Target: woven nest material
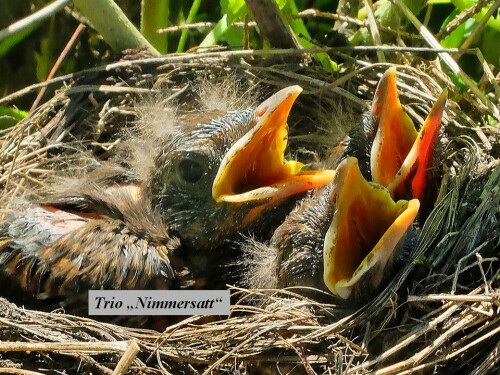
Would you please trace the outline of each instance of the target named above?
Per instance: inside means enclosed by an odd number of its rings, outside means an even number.
[[[320,302],[302,296],[299,290],[251,290],[231,286],[234,303],[229,318],[208,323],[199,317],[191,317],[160,332],[122,327],[57,312],[48,313],[25,310],[0,297],[0,371],[24,370],[75,373],[213,373],[357,373],[374,372],[382,374],[457,372],[474,374],[495,373],[500,368],[500,306],[498,209],[500,205],[500,170],[497,157],[497,129],[483,125],[488,113],[473,96],[461,98],[464,111],[452,100],[447,106],[443,139],[445,176],[436,205],[426,221],[416,244],[406,264],[378,296],[361,308]],[[216,83],[229,77],[245,88],[255,87],[262,98],[290,84],[300,84],[304,89],[289,119],[291,152],[312,161],[325,157],[359,119],[371,100],[378,80],[389,64],[346,63],[342,74],[333,75],[306,63],[288,63],[280,56],[262,58],[232,51],[160,58],[128,58],[104,68],[81,72],[48,83],[57,93],[28,119],[0,134],[0,217],[14,209],[11,203],[26,195],[36,196],[51,177],[69,168],[82,167],[82,160],[104,160],[113,157],[115,148],[124,138],[124,129],[134,124],[138,114],[134,104],[141,98],[154,96],[160,88],[181,102],[188,102],[195,96],[199,81]],[[412,117],[421,124],[442,87],[449,87],[453,93],[455,86],[437,67],[426,67],[426,71],[408,66],[397,66],[401,100]],[[40,88],[35,86],[0,100],[5,103]]]

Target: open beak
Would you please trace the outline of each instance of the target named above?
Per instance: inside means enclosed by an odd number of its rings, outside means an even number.
[[[443,91],[433,107],[420,131],[416,131],[414,124],[403,108],[399,100],[396,84],[396,68],[390,68],[385,72],[378,85],[372,106],[372,114],[376,120],[376,132],[371,151],[371,170],[373,181],[387,187],[393,196],[404,197],[422,198],[426,183],[427,171],[441,126],[441,120],[447,97],[447,90]]]
[[[241,203],[264,200],[271,202],[280,201],[290,196],[325,185],[334,178],[334,170],[320,170],[302,171],[303,164],[297,161],[284,161],[284,154],[287,143],[288,132],[287,119],[293,103],[302,90],[301,86],[291,86],[281,90],[269,98],[255,109],[255,124],[252,129],[236,142],[224,156],[213,184],[212,191],[213,198],[218,202]]]
[[[354,290],[368,281],[368,287],[373,289],[378,287],[382,281],[385,268],[398,246],[403,240],[407,231],[412,224],[418,212],[420,204],[418,199],[394,201],[387,190],[380,185],[367,182],[360,172],[357,159],[351,157],[346,159],[338,166],[331,196],[331,200],[335,207],[333,218],[324,240],[324,282],[331,292],[345,299],[349,298]]]
[[[439,133],[441,126],[441,121],[447,99],[447,90],[445,89],[440,95],[429,113],[412,147],[404,160],[400,169],[393,180],[387,187],[392,196],[405,197],[411,185],[411,196],[420,199],[424,198],[424,192],[427,181],[427,175],[433,152]]]

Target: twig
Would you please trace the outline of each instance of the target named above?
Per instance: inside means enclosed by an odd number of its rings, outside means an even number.
[[[301,48],[291,29],[289,24],[283,16],[276,2],[275,1],[261,0],[246,0],[247,5],[255,19],[264,38],[275,48]]]
[[[469,48],[479,33],[481,33],[486,25],[486,24],[492,15],[497,11],[500,6],[500,0],[497,0],[488,10],[487,12],[478,24],[467,38],[462,44],[459,48]]]
[[[382,45],[382,42],[373,11],[373,2],[370,0],[364,0],[365,8],[367,12],[370,32],[372,36],[374,44],[378,46]],[[385,63],[386,61],[384,53],[378,49],[376,53],[377,53],[378,63]]]
[[[460,304],[453,305],[440,315],[430,322],[420,324],[409,333],[402,338],[397,344],[380,355],[371,360],[366,361],[360,365],[354,367],[349,370],[349,373],[356,373],[359,371],[365,371],[374,365],[385,360],[396,353],[400,350],[416,340],[418,338],[436,327],[443,322],[450,318],[459,308]]]
[[[467,19],[471,18],[474,14],[479,12],[482,8],[486,6],[491,0],[480,0],[469,8],[463,11],[447,24],[445,29],[437,34],[436,37],[440,40],[444,39],[447,36],[466,21]]]
[[[418,371],[420,367],[426,367],[426,364],[418,365],[423,360],[434,352],[445,342],[458,332],[466,328],[474,319],[474,315],[468,315],[458,321],[451,327],[443,333],[426,347],[411,357],[395,364],[373,372],[373,374],[381,375],[394,374],[402,374],[402,371],[410,367],[412,372],[416,370]],[[442,361],[447,357],[441,357]],[[455,357],[454,352],[452,357]],[[482,336],[481,340],[485,338]]]
[[[340,52],[345,51],[356,52],[363,51],[367,52],[376,50],[402,52],[427,53],[431,52],[440,53],[475,53],[475,49],[463,51],[455,48],[451,49],[441,48],[437,49],[433,48],[420,48],[404,47],[382,46],[357,46],[355,47],[335,47],[303,49],[282,49],[260,50],[248,50],[196,53],[184,53],[176,55],[135,60],[120,61],[118,62],[61,76],[44,82],[31,85],[7,96],[0,98],[0,105],[4,105],[34,91],[44,86],[50,86],[91,74],[107,71],[111,71],[136,66],[141,66],[165,64],[185,63],[195,61],[202,61],[205,59],[220,59],[223,61],[233,58],[256,56],[278,56],[301,55],[322,52]]]
[[[80,23],[77,27],[70,39],[59,56],[57,60],[53,66],[46,80],[52,79],[57,71],[68,55],[70,50],[74,47],[76,42],[81,34],[85,29],[85,25]],[[29,111],[31,114],[35,110],[46,92],[47,86],[43,86],[40,91],[32,105]]]
[[[15,368],[4,367],[0,367],[0,373],[5,374],[27,375],[46,375],[44,374],[39,372],[21,369]]]
[[[47,352],[62,351],[69,352],[73,351],[98,352],[125,352],[129,347],[129,342],[125,341],[107,342],[102,341],[100,342],[43,342],[39,343],[17,342],[0,342],[0,352],[17,352],[21,351],[23,352],[28,351]]]
[[[407,302],[428,302],[443,301],[466,302],[485,302],[496,303],[498,304],[499,300],[498,296],[488,294],[474,295],[464,295],[442,294],[428,294],[430,295],[416,296],[411,295],[407,297]]]

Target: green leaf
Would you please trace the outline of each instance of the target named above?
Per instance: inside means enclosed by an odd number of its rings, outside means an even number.
[[[161,55],[147,40],[127,17],[114,1],[110,0],[73,0],[72,2],[82,15],[86,17],[97,31],[101,34],[104,39],[115,51],[120,52],[129,48],[145,49],[155,56]]]
[[[280,10],[282,10],[286,7],[285,6],[289,5],[289,0],[275,0],[275,1],[277,4]],[[290,1],[291,2],[294,0]]]
[[[44,37],[40,39],[40,53],[34,51],[34,56],[36,63],[36,71],[37,79],[41,81],[45,80],[48,76],[57,57],[55,53],[56,46],[56,42],[54,24],[54,18],[51,18],[50,23],[49,31]]]
[[[477,3],[477,0],[451,0],[454,6],[461,11],[468,9]],[[500,17],[490,17],[486,24],[489,27],[491,27],[500,32]],[[473,18],[479,23],[488,11],[488,7],[483,7],[480,12],[473,14]]]
[[[241,28],[237,28],[231,27],[223,34],[222,38],[230,47],[235,48],[241,48],[243,43],[244,34],[244,30]]]
[[[336,72],[339,70],[337,62],[334,62],[326,52],[319,52],[312,54],[313,59],[317,61],[322,65],[324,69],[330,72]],[[299,41],[302,47],[307,49],[319,47],[313,43],[299,36]]]
[[[451,72],[449,73],[450,77],[457,87],[459,87],[461,91],[465,92],[469,89],[468,87],[462,79],[457,75]]]
[[[206,48],[215,45],[228,29],[230,24],[229,24],[227,15],[224,15],[218,22],[212,30],[208,33],[204,39],[200,44],[200,48]]]
[[[440,4],[450,4],[451,2],[451,0],[428,0],[427,3],[427,4],[431,5]]]
[[[206,36],[199,46],[202,48],[207,48],[216,44],[224,37],[230,46],[236,46],[240,47],[243,37],[242,30],[235,30],[230,26],[234,22],[243,20],[248,11],[248,9],[244,0],[221,0],[221,9],[222,17],[215,26]]]
[[[289,23],[293,31],[297,36],[301,36],[310,40],[312,39],[309,32],[304,23],[302,19],[296,19],[294,20],[290,20]],[[296,5],[294,0],[290,0],[290,1],[286,3],[282,10],[284,15],[293,14],[298,13],[298,9]]]
[[[394,5],[388,1],[386,1],[379,4],[374,13],[375,18],[384,26],[389,27],[389,26],[394,28],[399,26],[398,19],[396,16],[396,9]]]
[[[140,31],[146,38],[160,53],[165,54],[168,50],[168,35],[165,33],[158,33],[157,30],[162,28],[166,28],[169,24],[169,0],[142,0],[141,5],[141,14]]]
[[[368,45],[373,45],[373,41],[371,35],[369,31],[366,27],[362,27],[350,36],[349,41],[349,46]]]
[[[457,48],[461,46],[461,45],[470,34],[477,25],[477,22],[473,19],[469,19],[463,23],[450,33],[446,38],[441,41],[441,45],[446,48]]]
[[[221,10],[223,15],[227,15],[228,22],[229,24],[235,21],[242,20],[247,13],[248,13],[248,9],[244,0],[221,0]]]
[[[21,42],[35,30],[38,28],[39,24],[37,24],[30,28],[24,29],[16,34],[12,35],[5,39],[0,42],[0,57],[3,57],[5,54],[19,43]]]
[[[393,3],[388,0],[381,0],[377,2],[377,6],[374,12],[375,18],[384,26],[394,28],[398,28],[405,23],[405,18],[397,6]],[[414,15],[418,15],[426,5],[426,2],[422,0],[401,0],[410,10]]]
[[[500,125],[499,121],[495,118],[492,116],[488,115],[487,118],[488,124],[495,127],[499,127]]]
[[[15,108],[3,107],[0,106],[0,129],[6,129],[13,126],[23,119],[28,116],[28,112],[16,109]]]
[[[188,24],[193,23],[196,16],[198,12],[201,2],[201,0],[193,0],[192,4],[187,17],[186,19],[186,23]],[[176,52],[179,53],[184,51],[184,47],[186,42],[189,30],[188,29],[184,29],[181,34],[178,44]]]
[[[488,27],[481,33],[481,37],[479,43],[479,47],[488,63],[493,64],[497,68],[499,68],[500,62],[500,50],[499,45],[500,37],[500,33],[492,28]]]

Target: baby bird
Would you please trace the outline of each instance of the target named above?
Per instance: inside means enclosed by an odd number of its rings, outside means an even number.
[[[370,112],[365,116],[362,126],[354,132],[346,151],[345,155],[357,157],[360,161],[361,167],[366,178],[387,188],[393,197],[406,199],[417,198],[426,203],[433,200],[433,189],[426,189],[427,183],[435,181],[434,175],[437,171],[433,164],[434,151],[441,127],[441,121],[447,98],[447,89],[443,90],[433,106],[420,130],[416,130],[413,122],[403,108],[399,100],[396,83],[396,68],[389,68],[384,74],[378,84]]]
[[[284,154],[287,142],[287,118],[293,103],[302,90],[299,86],[291,86],[278,92],[256,107],[244,110],[176,113],[173,120],[173,129],[159,142],[151,171],[145,171],[145,180],[133,179],[133,183],[126,182],[129,171],[122,166],[103,167],[91,172],[74,188],[69,187],[43,201],[23,207],[0,224],[0,279],[8,288],[2,292],[24,303],[33,302],[34,298],[61,302],[66,306],[73,304],[85,307],[87,289],[167,289],[212,287],[220,284],[223,277],[216,263],[221,259],[230,257],[225,242],[240,233],[271,224],[274,220],[284,219],[287,200],[296,198],[306,191],[329,183],[335,174],[329,170],[304,171],[299,161],[285,161]]]
[[[336,171],[336,175],[332,183],[314,192],[294,209],[281,226],[275,231],[268,245],[249,239],[245,246],[248,286],[258,288],[279,288],[293,286],[311,287],[332,293],[343,299],[363,301],[372,296],[383,281],[386,269],[397,253],[411,245],[413,236],[412,225],[419,212],[421,201],[426,194],[427,172],[440,128],[441,118],[446,100],[446,92],[441,94],[418,134],[403,109],[398,99],[394,69],[389,69],[383,76],[377,88],[370,112],[364,116],[362,128],[353,136]]]

